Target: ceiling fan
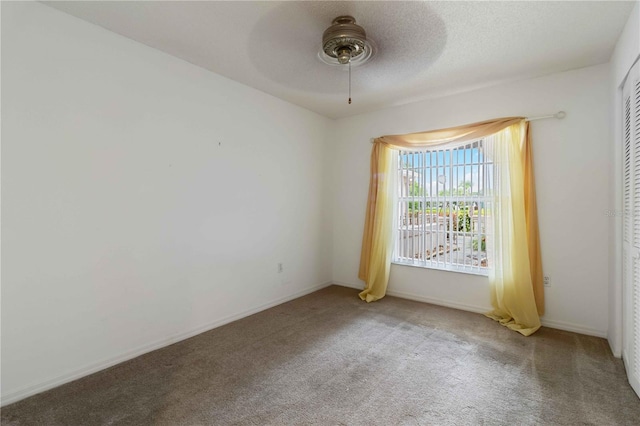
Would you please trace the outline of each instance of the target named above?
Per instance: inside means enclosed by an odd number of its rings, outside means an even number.
[[[330,65],[348,65],[349,69],[349,94],[348,103],[351,104],[351,65],[359,65],[363,64],[373,57],[375,50],[374,45],[370,39],[367,39],[365,29],[356,24],[356,20],[352,16],[346,15],[335,17],[332,22],[331,26],[324,31],[322,39],[322,47],[318,55],[321,60]]]

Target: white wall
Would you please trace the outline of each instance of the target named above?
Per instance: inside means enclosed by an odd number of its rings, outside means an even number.
[[[610,66],[602,65],[501,85],[467,93],[400,106],[341,120],[336,123],[333,135],[333,184],[335,191],[333,258],[334,282],[362,289],[362,283],[357,276],[369,173],[370,138],[382,135],[413,132],[459,125],[502,116],[537,116],[563,110],[567,112],[565,120],[545,120],[532,122],[532,131],[544,273],[551,276],[551,287],[546,289],[546,314],[542,321],[545,325],[606,337],[608,322],[608,246],[609,218],[604,214],[608,203],[610,150],[609,83]],[[490,308],[488,281],[486,277],[392,265],[389,293],[402,296],[480,312]]]
[[[611,66],[611,108],[612,134],[611,155],[614,161],[610,169],[612,186],[608,203],[613,211],[622,212],[622,98],[622,86],[629,70],[640,56],[640,3],[637,2],[617,43],[610,62]],[[614,355],[620,357],[622,353],[623,339],[622,304],[623,298],[622,275],[621,269],[622,261],[621,245],[622,241],[621,229],[622,225],[622,215],[617,215],[610,220],[609,257],[610,264],[609,279],[609,318],[608,339]]]
[[[2,3],[2,402],[6,403],[323,286],[331,280],[330,231],[325,209],[324,146],[327,119],[37,3]],[[284,274],[277,274],[277,262],[284,262]]]

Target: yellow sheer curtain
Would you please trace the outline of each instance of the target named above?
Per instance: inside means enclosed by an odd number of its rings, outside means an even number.
[[[525,202],[525,175],[522,148],[526,146],[525,141],[528,124],[524,120],[520,123],[512,125],[486,139],[487,154],[494,162],[493,191],[492,204],[489,208],[492,219],[489,232],[492,236],[487,241],[490,268],[489,277],[493,310],[487,316],[526,336],[530,335],[540,328],[540,321],[534,291],[531,260],[529,253],[529,240]]]
[[[371,174],[364,233],[362,246],[359,276],[366,284],[365,288],[359,295],[361,299],[370,302],[380,299],[385,295],[389,277],[393,241],[392,230],[393,226],[394,196],[393,161],[395,157],[393,151],[388,145],[375,143],[373,147],[371,158]]]
[[[506,172],[506,176],[516,175],[516,181],[510,183],[524,205],[516,210],[522,213],[522,218],[518,219],[525,230],[516,237],[525,244],[500,245],[505,251],[509,246],[518,250],[518,259],[528,259],[527,263],[518,260],[515,267],[509,266],[509,276],[502,270],[491,279],[492,299],[495,308],[491,315],[505,324],[525,334],[534,332],[539,326],[539,317],[531,318],[529,304],[525,303],[525,314],[519,314],[519,307],[522,298],[529,298],[538,304],[538,311],[542,314],[544,299],[543,293],[534,185],[530,143],[528,136],[528,123],[521,117],[507,117],[457,127],[403,135],[388,135],[376,139],[372,150],[370,183],[360,261],[359,278],[365,281],[365,289],[359,296],[368,303],[384,297],[388,283],[393,240],[393,201],[395,188],[393,182],[393,151],[405,148],[422,148],[482,138],[498,134],[494,141],[501,146],[507,144],[509,149],[501,153],[513,157],[508,167],[515,167],[521,174]],[[507,227],[502,234],[508,234],[512,228]],[[513,288],[514,279],[518,279],[517,288]],[[526,293],[521,287],[528,287],[532,290]],[[519,227],[513,231],[523,231]],[[512,213],[511,218],[516,219]]]
[[[532,284],[538,313],[540,317],[545,314],[543,275],[541,253],[538,227],[537,206],[533,162],[531,135],[529,123],[525,121],[526,129],[525,136],[522,141],[521,151],[522,155],[522,164],[524,175],[525,210],[527,230],[528,246],[531,269]]]

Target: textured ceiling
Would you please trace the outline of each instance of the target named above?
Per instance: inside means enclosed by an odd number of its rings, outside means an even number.
[[[353,115],[372,110],[510,80],[536,76],[607,62],[617,39],[633,7],[633,2],[485,2],[184,2],[135,2],[75,2],[45,2],[50,6],[167,53],[331,118]],[[348,75],[344,68],[326,65],[317,56],[323,31],[337,15],[353,15],[377,46],[377,54],[368,63],[353,69],[352,105],[347,104]]]

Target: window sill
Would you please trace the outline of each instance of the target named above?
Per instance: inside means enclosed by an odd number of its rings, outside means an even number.
[[[450,272],[481,276],[488,277],[488,270],[479,271],[477,270],[470,270],[467,268],[460,266],[454,266],[450,265],[445,267],[439,267],[427,266],[414,263],[395,261],[390,262],[396,265],[412,267],[424,269],[428,270],[432,270]]]

